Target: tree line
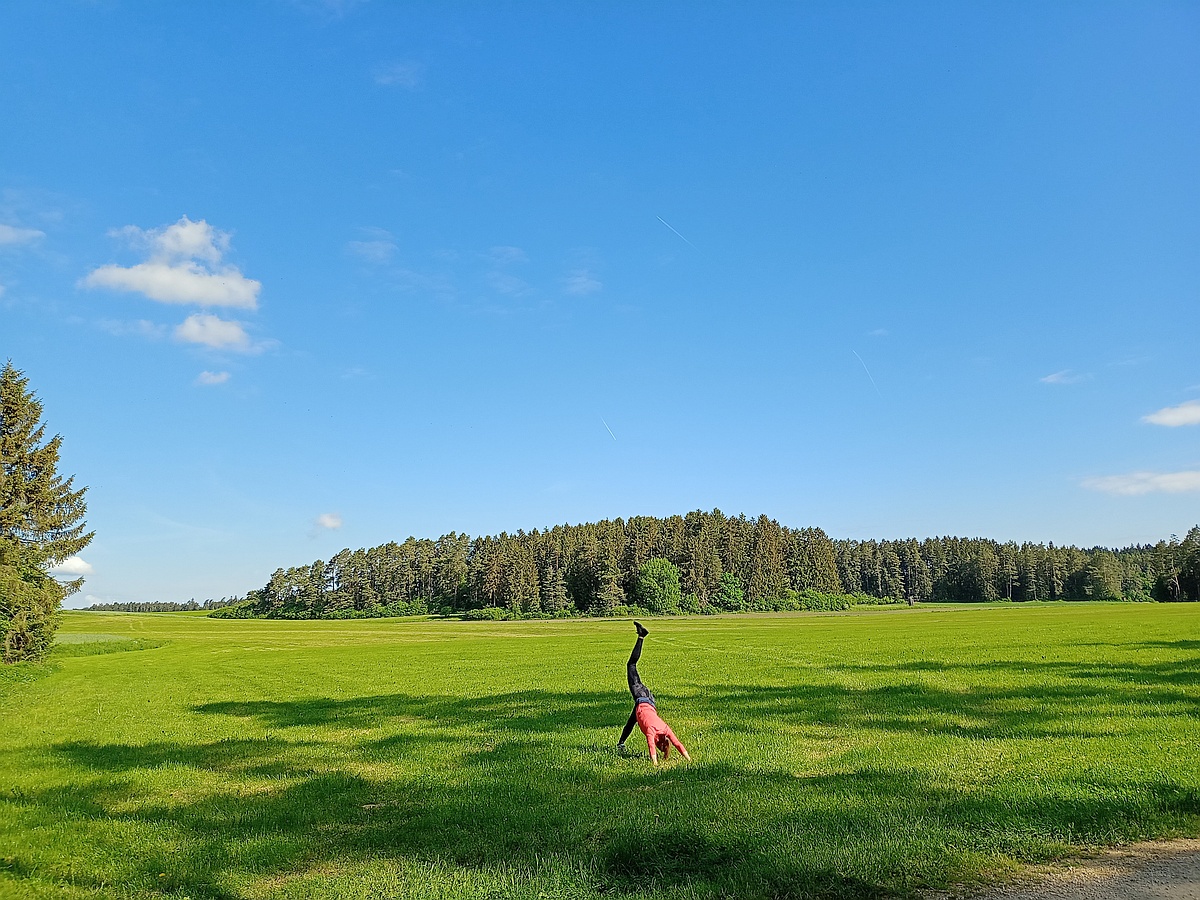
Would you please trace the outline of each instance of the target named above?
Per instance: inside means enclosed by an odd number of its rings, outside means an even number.
[[[329,560],[276,571],[266,585],[213,615],[225,617],[348,618],[430,613],[461,614],[473,618],[608,616],[643,611],[659,614],[825,609],[863,602],[962,602],[1066,600],[1200,601],[1200,525],[1184,538],[1116,549],[950,537],[882,541],[832,540],[820,527],[790,528],[762,514],[755,519],[712,511],[663,518],[642,516],[477,537],[452,532],[436,539],[414,538],[365,549],[343,550]]]
[[[86,607],[84,611],[132,612],[137,613],[194,611],[219,609],[243,601],[241,597],[234,598],[208,599],[202,602],[198,602],[194,599],[185,602],[165,601],[119,602],[99,603]]]

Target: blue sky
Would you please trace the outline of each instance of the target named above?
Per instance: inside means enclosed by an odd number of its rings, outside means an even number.
[[[73,568],[89,573],[85,592],[69,602],[219,598],[262,585],[273,569],[414,534],[477,533],[712,507],[825,528],[834,537],[973,535],[1094,545],[1153,541],[1200,522],[1200,103],[1200,9],[1194,3],[516,4],[13,2],[0,13],[0,353],[26,372],[65,442],[63,468],[89,487],[89,522],[98,535]]]

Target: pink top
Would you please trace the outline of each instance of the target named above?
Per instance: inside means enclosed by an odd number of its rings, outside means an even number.
[[[646,736],[651,759],[656,766],[658,750],[662,750],[664,760],[668,758],[672,744],[686,759],[691,760],[688,752],[665,721],[658,714],[652,703],[638,703],[635,708],[635,717],[640,728]]]

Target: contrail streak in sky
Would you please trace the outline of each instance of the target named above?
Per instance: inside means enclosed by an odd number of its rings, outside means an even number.
[[[695,249],[697,249],[694,244],[680,233],[660,216],[655,217],[670,230]]]
[[[882,395],[869,370],[859,354],[852,349],[852,352],[862,365],[876,392],[882,401]]]
[[[615,442],[617,440],[615,436],[603,418],[602,417],[602,422],[605,426],[606,429],[612,437]]]

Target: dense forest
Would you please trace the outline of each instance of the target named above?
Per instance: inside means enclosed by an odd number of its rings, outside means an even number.
[[[469,618],[513,618],[622,615],[640,611],[658,614],[843,608],[853,603],[1067,600],[1200,601],[1200,525],[1183,538],[1115,550],[951,537],[880,541],[832,540],[819,528],[790,529],[767,517],[728,516],[716,510],[666,518],[634,517],[477,538],[452,532],[435,540],[412,538],[367,549],[341,551],[329,560],[276,571],[267,584],[239,602],[213,612],[218,617],[345,618],[434,613],[465,615]]]

